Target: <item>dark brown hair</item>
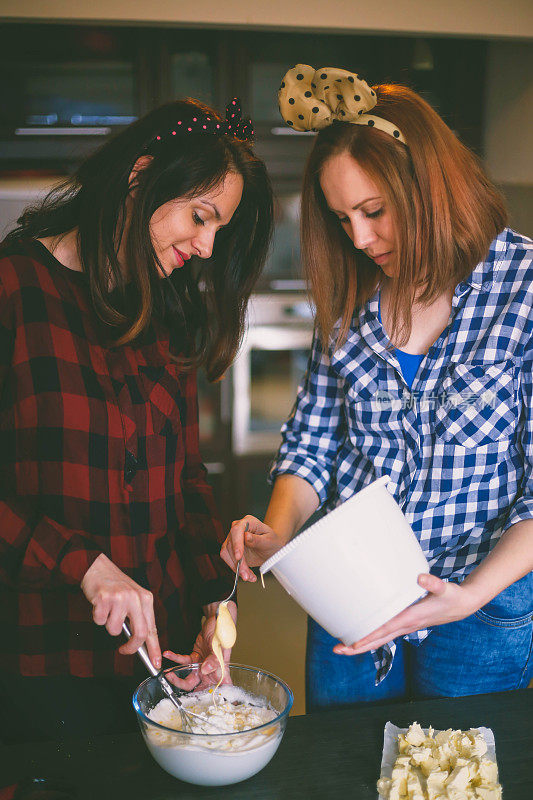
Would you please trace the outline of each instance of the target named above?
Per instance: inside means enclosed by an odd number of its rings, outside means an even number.
[[[308,161],[304,178],[302,204],[302,251],[304,267],[317,310],[317,322],[323,346],[327,346],[336,323],[340,318],[340,329],[335,338],[337,348],[345,340],[355,311],[363,305],[376,290],[381,271],[362,251],[358,251],[342,229],[336,216],[328,209],[320,184],[320,173],[329,158],[347,152],[378,186],[393,219],[397,245],[398,272],[391,294],[392,338],[397,346],[406,342],[411,328],[411,309],[416,293],[422,303],[429,303],[468,275],[487,255],[491,241],[507,225],[507,214],[503,198],[489,180],[475,154],[462,144],[432,107],[412,90],[401,85],[385,84],[372,87],[377,94],[377,103],[371,113],[393,122],[403,132],[407,146],[378,129],[349,123],[334,123],[319,133]]]
[[[182,132],[176,121],[190,118],[217,117],[216,112],[192,99],[165,104],[126,128],[89,157],[70,178],[52,191],[38,207],[25,210],[17,228],[8,235],[7,242],[23,237],[60,236],[77,227],[80,259],[89,284],[93,307],[116,345],[134,341],[146,334],[153,317],[167,323],[183,367],[205,365],[209,379],[218,379],[232,362],[242,338],[247,301],[266,259],[272,230],[272,192],[264,163],[254,155],[250,144],[229,135],[205,134],[199,124],[192,132]],[[193,198],[221,184],[229,171],[242,175],[244,185],[241,201],[229,225],[217,233],[211,259],[195,259],[165,279],[160,278],[160,265],[149,232],[150,219],[158,207],[175,198]],[[136,173],[134,194],[130,194],[129,176],[140,155],[153,156],[147,166]],[[125,236],[127,276],[118,261],[119,246]],[[126,228],[126,199],[131,199],[129,223]]]

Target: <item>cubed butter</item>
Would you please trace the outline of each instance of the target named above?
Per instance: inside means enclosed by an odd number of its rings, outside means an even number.
[[[446,783],[446,787],[448,791],[452,788],[458,790],[464,790],[468,786],[470,779],[469,770],[467,766],[456,766],[454,770],[451,773]]]
[[[438,763],[436,759],[430,756],[420,763],[420,768],[423,774],[426,778],[436,770],[438,770]]]
[[[397,787],[400,795],[406,794],[407,790],[407,779],[409,772],[409,766],[398,766],[394,765],[391,775],[393,784]]]
[[[496,763],[486,758],[482,758],[479,763],[479,776],[481,780],[481,783],[498,783],[498,771]]]
[[[407,780],[407,795],[410,800],[426,800],[420,777],[416,770],[412,770],[408,773]]]
[[[428,800],[437,800],[439,797],[444,796],[444,788],[448,775],[446,771],[436,769],[427,776],[426,784],[427,788]]]
[[[426,738],[426,736],[420,725],[415,721],[410,727],[405,737],[406,741],[410,744],[415,746],[419,746],[423,744]]]
[[[502,794],[502,790],[499,784],[494,783],[492,784],[486,784],[476,787],[475,791],[476,793],[475,797],[481,800],[501,800]]]
[[[399,754],[394,765],[391,779],[380,779],[378,786],[381,795],[389,800],[501,800],[501,787],[498,783],[497,765],[484,756],[487,751],[487,745],[479,730],[473,729],[466,731],[449,729],[445,731],[435,732],[431,727],[426,735],[418,723],[413,723],[406,734],[399,734],[398,739]]]

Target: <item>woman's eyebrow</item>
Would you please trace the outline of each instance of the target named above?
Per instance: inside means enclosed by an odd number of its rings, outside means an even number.
[[[221,216],[217,206],[209,201],[199,198],[200,202],[211,207],[213,209],[215,216],[216,219],[219,220],[221,219]]]
[[[352,210],[356,210],[360,207],[364,205],[366,203],[373,200],[382,200],[381,196],[377,196],[373,197],[367,198],[366,199],[357,204],[353,206],[352,205]],[[329,210],[334,213],[337,214],[342,214],[343,212],[333,209],[328,206]]]

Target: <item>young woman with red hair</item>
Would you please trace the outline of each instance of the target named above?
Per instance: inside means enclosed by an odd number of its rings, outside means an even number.
[[[230,567],[244,554],[241,576],[255,581],[250,568],[260,564],[287,542],[317,509],[331,509],[382,475],[389,475],[389,485],[429,560],[431,573],[418,578],[428,595],[349,648],[337,642],[311,620],[308,639],[307,692],[308,710],[395,697],[457,695],[525,687],[532,677],[533,593],[533,242],[508,228],[504,202],[475,157],[422,98],[407,87],[389,84],[370,87],[353,72],[297,65],[285,75],[279,94],[281,114],[293,129],[319,131],[304,177],[302,209],[303,262],[316,308],[316,334],[309,366],[291,415],[282,430],[283,441],[270,474],[275,488],[263,523],[249,516],[234,523],[221,552]]]

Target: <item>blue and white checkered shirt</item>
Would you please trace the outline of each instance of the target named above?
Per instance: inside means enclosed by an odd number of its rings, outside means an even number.
[[[425,356],[409,389],[378,317],[379,290],[355,316],[346,343],[335,352],[323,352],[316,336],[305,378],[289,419],[282,428],[282,443],[271,471],[271,479],[288,472],[307,480],[318,494],[322,506],[333,508],[384,474],[390,477],[389,487],[416,535],[435,575],[459,582],[476,567],[510,525],[533,517],[533,242],[507,228],[492,242],[488,255],[455,290],[449,324]],[[390,670],[395,650],[394,642],[374,652],[378,684]],[[419,644],[430,631],[423,629],[404,638]]]

